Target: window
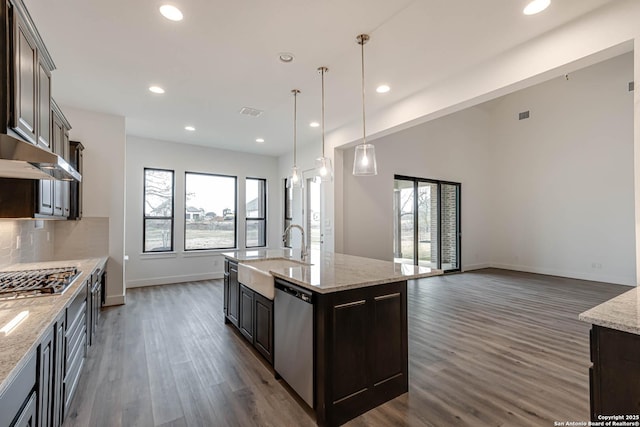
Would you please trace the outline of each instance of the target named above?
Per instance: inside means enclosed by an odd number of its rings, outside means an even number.
[[[266,180],[257,178],[246,178],[246,247],[262,247],[266,246]]]
[[[174,171],[170,170],[144,168],[144,199],[143,252],[164,252],[173,250],[174,197]]]
[[[284,179],[284,195],[285,193],[284,202],[284,230],[292,223],[293,217],[293,210],[292,206],[293,198],[293,190],[292,186],[287,186],[287,179]],[[284,243],[284,247],[291,248],[291,235],[290,233],[286,236],[286,240],[282,243]]]
[[[209,174],[186,172],[185,177],[185,250],[227,249],[236,247],[236,177]]]

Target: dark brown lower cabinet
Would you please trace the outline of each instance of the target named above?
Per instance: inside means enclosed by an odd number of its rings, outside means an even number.
[[[58,427],[63,424],[64,417],[63,394],[63,385],[65,362],[65,355],[64,350],[65,346],[65,342],[66,320],[65,322],[66,313],[63,313],[58,319],[55,325],[55,361],[54,384],[54,388],[52,408],[52,421],[51,426]]]
[[[66,417],[73,396],[75,392],[83,365],[87,349],[87,331],[86,327],[87,303],[87,286],[85,284],[66,310],[66,329],[64,339],[65,368],[62,386],[63,390],[63,416]]]
[[[225,259],[224,288],[223,306],[225,323],[232,323],[240,332],[269,363],[273,365],[273,301],[239,283],[237,271],[237,263]]]
[[[239,325],[240,331],[245,338],[253,344],[254,332],[254,291],[247,287],[241,284],[240,287],[240,302]]]
[[[56,366],[55,361],[55,326],[45,336],[41,342],[38,351],[38,417],[39,421],[38,425],[41,427],[48,427],[53,425],[53,395],[55,392],[55,370]]]
[[[341,424],[371,409],[408,391],[408,351],[406,281],[326,294],[317,294],[314,322],[315,326],[316,381],[315,386],[315,409],[318,424],[332,426]]]
[[[229,275],[227,283],[226,281],[227,286],[228,300],[227,311],[226,316],[234,326],[239,327],[239,309],[240,311],[239,296],[240,288],[238,280],[238,268],[237,263],[229,262]]]
[[[591,360],[593,364],[589,371],[590,383],[591,421],[601,421],[600,416],[620,415],[625,416],[640,416],[640,335],[630,333],[599,326],[593,325],[590,336],[591,346]],[[636,417],[633,421],[639,421]]]
[[[273,333],[273,301],[270,300],[258,293],[254,293],[254,316],[255,320],[254,333],[254,345],[258,352],[262,354],[269,363],[273,365],[273,344],[274,340]]]
[[[35,427],[37,422],[37,398],[35,390],[31,395],[28,401],[26,406],[24,407],[15,423],[11,427]]]
[[[37,365],[37,352],[33,351],[11,381],[0,395],[0,427],[17,426],[17,425],[24,426],[30,425],[35,426],[37,406],[37,376],[38,372]]]

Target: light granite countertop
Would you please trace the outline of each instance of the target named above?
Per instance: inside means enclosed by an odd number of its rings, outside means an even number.
[[[371,286],[399,281],[429,277],[444,274],[441,270],[434,269],[337,253],[325,251],[318,251],[312,250],[309,257],[299,266],[269,270],[273,276],[319,293],[328,293]],[[263,249],[259,250],[233,251],[222,253],[226,257],[237,262],[249,264],[253,261],[269,259],[291,259],[300,261],[300,251],[289,249]]]
[[[28,311],[28,316],[14,329],[8,335],[0,331],[0,395],[26,362],[31,352],[36,350],[38,344],[44,335],[67,306],[79,292],[86,280],[98,266],[103,266],[107,261],[107,257],[90,259],[16,264],[0,269],[0,271],[8,271],[75,266],[80,273],[69,287],[60,295],[55,295],[26,298],[14,300],[0,300],[0,328],[24,311]]]
[[[637,287],[580,314],[578,319],[592,324],[622,331],[640,335],[640,292]]]

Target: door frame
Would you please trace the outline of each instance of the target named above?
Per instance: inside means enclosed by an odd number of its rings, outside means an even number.
[[[418,241],[418,184],[422,183],[437,184],[437,213],[438,217],[437,244],[437,269],[442,269],[442,185],[450,185],[456,187],[456,253],[457,267],[444,271],[447,273],[460,272],[462,264],[461,253],[461,183],[456,182],[424,178],[412,177],[404,175],[394,174],[394,180],[412,181],[414,194],[413,199],[414,225],[413,229],[414,237],[414,251],[413,256],[415,265],[419,265],[418,256],[418,250],[419,246]]]

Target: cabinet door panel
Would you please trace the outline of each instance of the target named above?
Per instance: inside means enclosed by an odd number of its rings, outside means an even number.
[[[373,325],[376,334],[373,334],[374,346],[374,350],[371,355],[374,359],[373,364],[373,378],[374,384],[384,381],[403,374],[406,360],[403,356],[402,345],[403,336],[402,327],[403,323],[402,319],[403,313],[401,293],[391,293],[393,294],[378,296],[373,299],[374,316]]]
[[[37,411],[36,397],[36,393],[33,392],[26,406],[25,406],[13,427],[36,427]]]
[[[52,150],[51,143],[51,76],[50,72],[44,64],[40,61],[38,68],[38,124],[38,144],[47,149]]]
[[[54,189],[53,193],[54,199],[54,203],[53,214],[56,216],[63,216],[64,212],[64,195],[63,184],[66,182],[58,181],[54,181]]]
[[[53,411],[52,410],[52,399],[54,391],[55,366],[54,347],[54,331],[51,331],[40,344],[39,357],[39,387],[38,391],[39,407],[39,425],[42,427],[48,427],[53,425],[52,420]]]
[[[229,289],[229,273],[225,271],[224,276],[224,282],[223,303],[223,312],[226,317],[228,314],[228,307],[229,293],[228,295]]]
[[[334,402],[367,390],[369,383],[368,372],[367,331],[370,326],[367,321],[368,302],[364,299],[336,305],[333,309],[333,348],[336,352],[332,355],[333,367],[333,394]]]
[[[239,287],[237,265],[235,264],[230,264],[229,271],[229,285],[228,308],[228,317],[232,324],[238,327],[239,307]]]
[[[38,212],[43,215],[53,215],[54,195],[54,181],[50,180],[39,180],[39,201]]]
[[[36,140],[37,90],[37,52],[35,43],[30,36],[21,20],[15,15],[16,22],[15,29],[15,74],[16,80],[14,102],[14,129],[25,138],[35,144]]]
[[[255,317],[254,338],[256,349],[271,363],[273,363],[273,301],[263,297],[262,295],[255,293],[254,296],[255,309],[254,313]]]
[[[65,326],[66,328],[64,315],[59,318],[56,326],[55,349],[55,374],[53,400],[53,414],[52,427],[58,427],[62,425],[64,415],[63,400],[63,383],[65,368]]]
[[[253,332],[254,322],[253,312],[254,298],[254,292],[243,285],[240,285],[240,318],[239,325],[241,333],[251,342],[253,343],[253,338],[254,330]]]

